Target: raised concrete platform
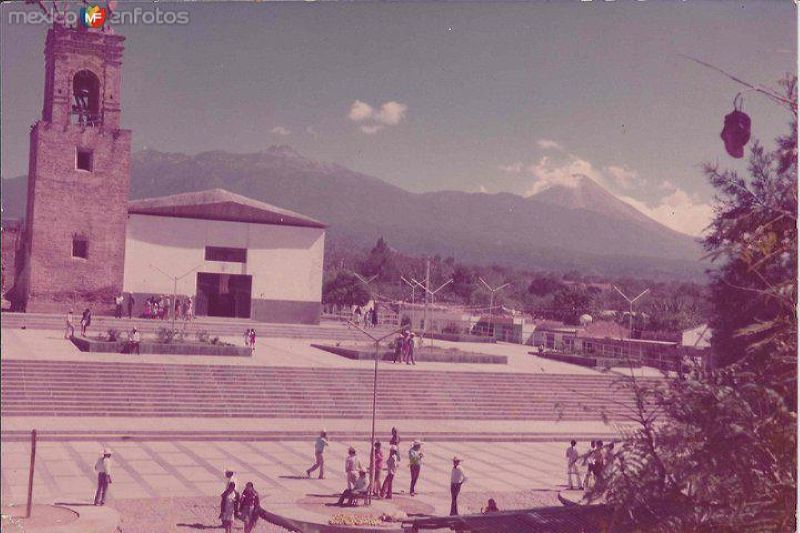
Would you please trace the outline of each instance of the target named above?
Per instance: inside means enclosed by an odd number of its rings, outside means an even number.
[[[435,347],[428,347],[415,350],[414,355],[415,362],[430,362],[463,364],[467,363],[488,364],[508,364],[508,356],[468,352],[454,348],[447,349]],[[312,343],[311,346],[352,360],[362,360],[375,361],[375,350],[365,346],[350,346],[344,347],[340,346]],[[393,362],[395,357],[393,350],[381,349],[378,354],[379,361]]]

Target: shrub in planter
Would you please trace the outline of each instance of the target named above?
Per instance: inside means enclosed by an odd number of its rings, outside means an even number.
[[[107,340],[110,342],[115,342],[121,340],[122,340],[122,332],[114,328],[109,328],[107,331]]]
[[[157,343],[168,344],[174,341],[175,334],[172,330],[162,327],[157,330],[156,335]]]
[[[204,330],[200,330],[196,332],[196,337],[198,341],[198,342],[205,343],[209,343],[210,341],[210,336],[208,331]]]

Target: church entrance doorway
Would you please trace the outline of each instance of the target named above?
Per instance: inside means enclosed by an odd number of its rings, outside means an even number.
[[[219,274],[213,273],[197,273],[197,293],[196,303],[197,315],[202,315],[218,317],[251,318],[251,299],[252,275]]]

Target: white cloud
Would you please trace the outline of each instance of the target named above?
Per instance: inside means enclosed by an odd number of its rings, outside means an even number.
[[[553,140],[547,139],[539,139],[537,142],[538,147],[545,150],[551,150],[551,149],[563,151],[563,147],[557,142]]]
[[[379,125],[362,125],[360,128],[362,132],[368,135],[372,135],[383,129],[383,125],[377,124]]]
[[[548,188],[555,186],[577,187],[581,177],[585,176],[603,185],[604,179],[601,173],[591,165],[591,163],[569,153],[566,157],[553,158],[545,155],[536,163],[529,166],[526,170],[537,179],[525,194],[530,196]]]
[[[387,125],[397,125],[405,118],[405,114],[408,108],[407,105],[394,101],[390,101],[382,104],[380,112],[374,114],[374,119],[377,121]]]
[[[641,181],[640,177],[636,171],[630,169],[626,166],[610,165],[604,169],[605,173],[610,176],[615,184],[624,189],[629,189]]]
[[[500,165],[498,168],[504,172],[509,173],[516,174],[520,174],[524,169],[525,165],[521,162],[517,162],[507,165]]]
[[[352,105],[348,117],[349,115],[350,120],[358,122],[368,119],[373,115],[374,109],[368,104],[359,100],[355,100]]]
[[[271,133],[282,136],[287,136],[291,134],[291,131],[281,126],[277,126],[273,128],[272,127]]]
[[[351,121],[364,123],[360,128],[363,133],[370,135],[375,134],[386,126],[395,126],[404,120],[408,109],[408,105],[394,101],[389,101],[382,104],[379,110],[377,110],[367,103],[357,100],[352,103],[348,116]]]
[[[709,225],[713,217],[713,208],[710,204],[701,202],[697,197],[693,197],[681,189],[675,188],[672,192],[658,200],[654,206],[639,200],[625,196],[620,196],[619,198],[655,220],[668,227],[679,232],[694,236],[702,234],[704,229]]]

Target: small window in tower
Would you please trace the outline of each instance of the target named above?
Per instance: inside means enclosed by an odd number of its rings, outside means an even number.
[[[81,237],[73,237],[72,248],[72,257],[77,258],[88,259],[88,242],[85,238]]]
[[[77,169],[86,171],[91,172],[93,171],[93,152],[90,150],[86,150],[78,148],[77,151],[76,161],[76,165]]]

